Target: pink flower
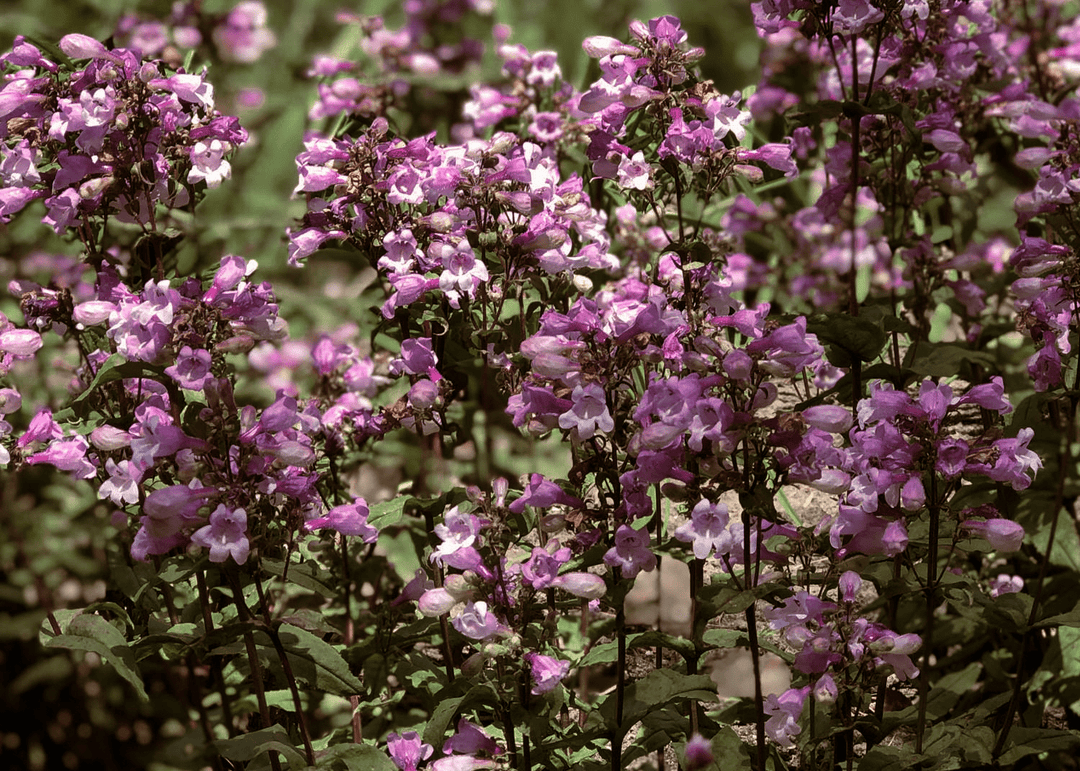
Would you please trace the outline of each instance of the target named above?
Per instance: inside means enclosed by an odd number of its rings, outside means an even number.
[[[698,501],[691,513],[691,519],[677,528],[674,534],[676,539],[685,542],[692,542],[694,555],[698,559],[703,559],[728,552],[732,544],[732,534],[728,531],[729,515],[726,505],[719,502],[713,503],[705,499]]]
[[[550,692],[557,687],[561,680],[568,674],[570,662],[531,652],[525,654],[525,659],[531,668],[531,675],[534,684],[531,691],[534,696]]]
[[[429,758],[433,754],[434,748],[430,745],[423,743],[418,733],[413,730],[402,734],[392,733],[387,736],[388,750],[391,758],[401,771],[417,771],[420,762]]]
[[[331,509],[322,517],[309,520],[304,524],[305,530],[311,531],[324,528],[334,530],[346,536],[360,536],[364,542],[370,544],[375,542],[378,537],[378,530],[367,523],[369,510],[365,500],[357,496],[352,503],[336,506]]]
[[[1016,522],[1001,518],[994,518],[985,521],[969,520],[963,522],[962,527],[973,535],[983,538],[988,541],[995,551],[1006,553],[1018,551],[1022,545],[1025,532],[1023,526]]]

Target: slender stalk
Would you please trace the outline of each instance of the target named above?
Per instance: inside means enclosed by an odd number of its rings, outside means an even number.
[[[1050,557],[1053,547],[1064,501],[1065,469],[1071,468],[1073,462],[1071,447],[1076,428],[1076,404],[1075,396],[1069,408],[1068,425],[1061,444],[1058,482],[1055,493],[1053,516],[1045,550],[1041,563],[1027,625],[1021,639],[1017,659],[1017,671],[1015,676],[1012,696],[1008,705],[993,753],[995,760],[1003,752],[1016,714],[1019,708],[1024,678],[1023,655],[1027,645],[1040,608]]]
[[[687,671],[689,675],[697,674],[701,649],[701,642],[698,627],[699,610],[698,605],[698,596],[703,584],[704,574],[704,560],[695,558],[690,565],[690,593],[691,607],[690,614],[692,639],[695,649],[693,656],[687,659]],[[690,716],[692,733],[700,733],[699,703],[694,700],[691,704]]]
[[[762,686],[760,654],[756,624],[756,602],[750,602],[745,611],[754,678],[755,702],[757,771],[765,771],[767,754],[765,732],[764,699]],[[751,526],[749,510],[743,509],[742,516],[744,541],[743,546],[744,559],[748,560],[751,553]],[[747,577],[746,588],[751,590],[749,564],[747,564],[747,571],[743,574]]]
[[[618,651],[617,662],[616,707],[616,725],[611,742],[612,764],[612,771],[621,771],[622,767],[621,755],[623,734],[622,727],[624,707],[626,680],[626,636],[625,613],[625,599],[621,598],[619,604],[616,615],[616,631]]]
[[[221,701],[224,720],[230,738],[234,735],[234,721],[220,662],[218,657],[211,657],[210,666]],[[205,634],[209,635],[214,629],[207,588],[203,571],[196,570],[196,579],[204,621]]]
[[[926,714],[928,697],[930,656],[932,648],[936,605],[938,546],[940,519],[939,503],[937,497],[936,473],[931,472],[930,477],[929,536],[929,546],[927,562],[926,607],[927,617],[922,649],[919,689],[919,701],[916,743],[916,753],[922,753],[926,724]]]
[[[261,664],[258,657],[253,635],[250,629],[245,629],[244,634],[245,646],[252,677],[252,682],[255,692],[263,727],[270,727],[271,723],[269,710],[266,698]],[[243,599],[241,587],[234,571],[226,570],[233,591],[234,599],[240,621],[244,623],[250,623],[252,619],[249,609]],[[277,751],[273,750],[268,750],[269,757],[273,771],[281,771],[281,766]]]
[[[255,583],[264,617],[267,632],[270,637],[278,656],[291,693],[297,721],[305,749],[306,758],[309,765],[315,765],[314,751],[304,709],[297,682],[277,628],[272,621],[259,578],[255,575]]]

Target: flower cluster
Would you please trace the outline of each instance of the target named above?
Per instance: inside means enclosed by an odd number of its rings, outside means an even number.
[[[33,44],[19,37],[13,50],[0,58],[8,79],[0,95],[0,120],[5,124],[0,147],[0,221],[7,221],[34,199],[44,199],[46,214],[43,220],[59,234],[69,230],[93,234],[92,222],[106,216],[151,227],[158,220],[158,206],[183,208],[196,198],[201,185],[216,187],[232,173],[227,156],[248,139],[237,120],[215,112],[212,87],[203,74],[170,71],[160,62],[142,61],[137,51],[109,48],[83,34],[66,35],[59,45],[65,54],[83,65],[52,62]]]
[[[178,62],[188,50],[199,48],[204,42],[203,30],[209,29],[215,52],[222,61],[248,65],[255,62],[277,43],[276,34],[267,26],[268,16],[267,10],[262,0],[242,0],[226,14],[218,15],[207,14],[197,2],[174,2],[167,21],[143,18],[136,14],[125,14],[118,23],[115,38],[119,46],[133,50],[143,57],[159,57]]]

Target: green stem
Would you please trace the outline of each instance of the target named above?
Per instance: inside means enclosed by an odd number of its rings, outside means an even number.
[[[756,602],[750,602],[745,611],[754,678],[756,734],[757,744],[756,750],[757,764],[756,771],[765,771],[767,751],[765,733],[764,701],[761,676],[761,666],[756,623]],[[753,588],[750,582],[751,574],[749,560],[751,552],[751,524],[749,511],[744,508],[742,516],[744,544],[743,542],[743,552],[746,569],[744,573],[746,579],[746,590]]]
[[[923,641],[919,687],[919,700],[916,742],[916,753],[922,753],[927,719],[927,706],[929,686],[929,671],[935,621],[939,531],[940,525],[940,512],[937,495],[936,473],[931,472],[930,476],[929,541],[927,564],[927,581],[925,590],[927,619]]]
[[[259,660],[252,632],[249,627],[244,630],[245,646],[252,677],[252,682],[255,692],[263,727],[267,728],[271,726],[270,714],[265,694],[261,664]],[[239,620],[246,625],[251,623],[252,619],[249,609],[243,599],[242,589],[234,571],[227,568],[226,572],[232,588],[234,602],[237,608]],[[273,750],[267,750],[273,771],[281,771],[281,766],[277,751]]]
[[[1013,691],[992,756],[997,759],[1004,750],[1011,728],[1021,700],[1024,677],[1023,656],[1039,611],[1051,554],[1053,547],[1064,501],[1065,470],[1071,468],[1073,461],[1071,451],[1071,446],[1076,428],[1076,402],[1074,397],[1069,409],[1068,426],[1063,436],[1062,447],[1059,453],[1059,472],[1052,511],[1053,516],[1045,550],[1042,559],[1027,625],[1021,639],[1017,659],[1017,669],[1014,681]],[[1056,417],[1060,413],[1052,413]]]

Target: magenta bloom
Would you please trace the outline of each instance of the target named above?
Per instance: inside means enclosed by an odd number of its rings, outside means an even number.
[[[690,771],[694,771],[705,768],[713,763],[715,759],[712,750],[710,742],[700,734],[695,733],[687,743],[685,750],[686,762],[686,768]]]
[[[797,721],[801,716],[810,687],[806,686],[802,688],[790,689],[779,695],[771,694],[766,698],[765,707],[765,713],[770,716],[766,723],[765,730],[769,737],[782,747],[793,747],[793,737],[801,733],[801,728]]]
[[[194,350],[188,345],[181,348],[175,364],[169,367],[165,371],[180,387],[188,390],[201,391],[206,387],[207,382],[213,378],[211,371],[211,355],[208,351],[200,349]]]
[[[465,636],[474,640],[485,640],[504,631],[505,627],[494,614],[489,611],[487,603],[483,601],[474,602],[469,601],[462,612],[451,621],[452,625]]]
[[[567,674],[570,666],[570,662],[530,652],[525,655],[525,660],[530,664],[532,680],[534,684],[531,690],[532,695],[539,695],[552,691]]]
[[[1011,520],[1000,518],[995,518],[984,521],[968,520],[963,522],[962,527],[973,535],[986,539],[997,552],[1007,553],[1018,551],[1022,545],[1024,536],[1024,529],[1022,525]]]
[[[492,755],[501,754],[503,750],[498,745],[485,731],[482,727],[465,718],[460,718],[456,733],[444,743],[442,750],[444,754],[465,754],[472,755],[482,751]]]
[[[429,759],[435,749],[430,745],[423,743],[418,733],[413,730],[402,734],[392,733],[387,736],[388,750],[391,758],[401,771],[417,771],[420,762]]]
[[[304,525],[305,529],[309,531],[325,528],[334,530],[346,536],[360,536],[366,544],[374,543],[378,537],[378,530],[367,523],[369,510],[365,500],[358,496],[352,503],[340,505],[332,508],[322,517],[309,520]]]

